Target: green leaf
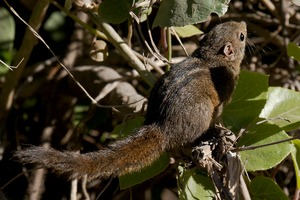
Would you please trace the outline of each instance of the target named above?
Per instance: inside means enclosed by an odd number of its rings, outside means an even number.
[[[56,11],[52,13],[51,14],[48,18],[44,25],[45,30],[50,31],[48,32],[55,31],[61,27],[65,24],[65,19],[66,15],[62,12],[60,11]]]
[[[210,200],[214,199],[215,193],[215,189],[213,183],[207,173],[205,173],[196,168],[190,169],[188,170],[183,167],[179,166],[178,168],[179,170],[179,174],[177,178],[178,189],[179,197],[180,200]]]
[[[13,47],[15,35],[15,23],[13,18],[7,9],[0,7],[0,60],[8,65],[12,62],[13,57],[15,53]],[[9,70],[6,66],[1,63],[0,64],[0,76],[7,73]]]
[[[205,21],[211,13],[215,13],[219,15],[219,16],[224,15],[228,8],[228,3],[229,5],[230,0],[209,0],[211,1],[203,0],[195,0],[191,1],[181,0],[163,0],[160,6],[157,14],[153,23],[153,27],[160,26],[160,27],[183,26],[191,24],[198,23]]]
[[[0,66],[0,76],[4,74],[5,74],[10,71],[8,67],[6,66],[7,65],[10,65],[10,64],[12,61],[16,51],[15,49],[10,49],[8,50],[0,50],[0,61],[1,59]],[[6,63],[5,64],[5,66],[2,62]]]
[[[246,127],[251,123],[258,117],[266,102],[267,97],[268,83],[268,76],[257,73],[245,71],[241,71],[238,83],[233,94],[231,102],[225,106],[222,116],[223,121],[226,127],[229,127],[233,132],[237,132],[242,128]]]
[[[286,131],[290,131],[299,128],[300,124],[300,93],[298,92],[283,88],[279,87],[270,87],[269,90],[269,96],[266,104],[260,115],[261,118],[269,119],[273,119],[272,122],[280,127]],[[286,120],[283,119],[288,119]]]
[[[66,0],[64,4],[64,8],[67,8],[65,9],[70,10],[72,7],[72,2],[73,4],[72,0]]]
[[[270,178],[260,176],[253,179],[250,184],[249,191],[250,189],[251,199],[254,200],[275,200],[273,199],[280,200],[287,200],[289,199],[275,182]]]
[[[241,151],[240,155],[245,167],[246,167],[247,171],[253,171],[270,169],[278,164],[289,155],[292,150],[293,146],[290,142],[283,142],[285,143],[276,144],[269,146],[257,148],[253,150]],[[239,147],[246,146],[253,146],[267,144],[290,138],[282,129],[280,129],[277,125],[269,123],[263,123],[258,125],[252,126],[250,128],[240,139],[237,144]]]
[[[1,63],[0,64],[0,76],[4,75],[10,71],[8,67],[7,67]],[[0,54],[1,56],[1,52]]]
[[[136,172],[129,174],[124,175],[119,177],[119,181],[120,187],[121,189],[125,189],[141,183],[159,174],[165,170],[169,164],[170,160],[170,158],[168,154],[166,153],[164,153],[160,158],[151,165],[147,167],[146,167],[139,172]]]
[[[44,25],[44,29],[49,32],[53,40],[57,42],[60,41],[62,41],[66,36],[65,32],[62,29],[65,23],[65,19],[66,17],[65,13],[64,13],[60,11],[56,11],[52,13],[51,14],[48,18]]]
[[[183,38],[190,37],[196,35],[198,35],[204,33],[195,26],[193,25],[187,25],[183,27],[174,27],[175,30],[179,37]]]
[[[298,190],[300,187],[300,140],[298,139],[292,141],[294,145],[294,147],[292,151],[292,159],[294,164],[294,168],[296,177],[296,185]]]
[[[288,55],[289,56],[298,61],[300,61],[300,48],[297,44],[293,43],[289,43],[287,47],[287,51]]]
[[[90,106],[84,105],[76,105],[74,108],[74,113],[72,119],[72,121],[74,125],[78,125],[86,115],[87,111],[88,113],[89,107]]]
[[[119,138],[123,138],[133,133],[134,131],[134,130],[143,125],[144,121],[144,117],[140,116],[139,116],[129,120],[125,122],[124,122],[121,124],[117,125],[111,133],[110,135],[111,137],[116,139]]]
[[[0,41],[0,50],[11,50],[13,47],[13,43],[15,36],[15,23],[13,18],[7,10],[6,8],[0,7],[0,36],[1,34]]]
[[[127,20],[130,15],[129,13],[131,9],[133,2],[133,0],[104,0],[99,6],[98,13],[99,15],[105,22],[115,24],[119,24]]]
[[[134,8],[134,13],[138,16],[140,23],[146,21],[148,17],[151,13],[152,11],[152,7],[149,6],[149,5],[146,5],[139,7],[135,9]],[[139,0],[141,1],[137,1],[136,4],[139,3],[140,3],[145,0]]]

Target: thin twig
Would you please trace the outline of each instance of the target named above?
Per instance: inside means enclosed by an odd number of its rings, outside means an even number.
[[[190,56],[189,55],[187,51],[180,38],[174,29],[174,27],[171,27],[171,30],[174,35],[182,48],[186,55],[186,56]]]
[[[97,200],[99,200],[101,196],[111,183],[113,179],[113,177],[111,177],[109,181],[99,194],[96,199]]]
[[[15,96],[15,88],[19,82],[26,64],[35,45],[37,41],[36,37],[33,36],[29,28],[27,28],[20,47],[17,52],[14,58],[12,65],[15,66],[24,58],[22,62],[18,67],[18,69],[6,74],[6,81],[1,89],[0,98],[0,122],[5,122],[8,113],[11,109],[12,103]],[[28,23],[36,30],[40,30],[39,29],[44,18],[44,17],[49,5],[49,0],[41,0],[36,3],[31,15]],[[9,3],[5,0],[4,1],[7,6],[14,14],[16,13],[12,7],[8,4]]]
[[[139,20],[136,15],[132,12],[130,12],[131,16],[134,18],[137,23],[138,30],[141,37],[148,50],[153,56],[159,60],[162,60],[163,62],[167,62],[167,59],[165,59],[161,56],[154,52],[148,43],[143,34]]]
[[[152,35],[151,29],[149,23],[148,19],[146,20],[148,31],[148,33],[150,40],[151,43],[153,48],[154,48],[155,52],[159,57],[162,61],[167,62],[169,64],[171,64],[169,60],[160,54],[160,53],[154,42]]]
[[[158,67],[156,63],[149,59],[139,53],[135,51],[132,52],[141,60],[145,60],[143,61],[147,64],[150,64],[153,68],[153,69],[159,73],[159,75],[163,75],[164,73],[164,72],[159,66]]]
[[[153,87],[156,81],[156,80],[152,73],[146,70],[145,66],[144,65],[136,56],[132,51],[132,50],[124,41],[116,31],[108,24],[104,22],[103,21],[99,16],[94,13],[90,12],[92,11],[87,11],[87,13],[91,18],[96,25],[98,25],[103,32],[107,37],[112,44],[118,49],[120,53],[128,62],[139,74],[146,83],[151,87]]]
[[[27,26],[37,39],[39,39],[47,48],[50,52],[56,59],[58,63],[62,66],[71,78],[80,88],[92,102],[94,104],[100,107],[101,107],[94,98],[90,96],[90,95],[81,84],[77,81],[73,75],[68,69],[59,59],[49,46],[41,36],[25,21],[21,18],[15,10],[4,0],[10,8],[13,13],[14,14]]]
[[[167,50],[168,48],[167,54],[167,58],[169,62],[170,63],[171,63],[172,55],[172,43],[171,28],[169,27],[168,26],[166,31],[167,35],[166,33],[167,38],[166,36],[167,40]],[[171,67],[169,63],[167,67],[168,69],[169,70],[170,70],[170,66]]]
[[[89,194],[88,194],[86,186],[87,186],[87,175],[84,175],[82,182],[82,189],[83,195],[85,199],[86,200],[90,200]]]
[[[25,171],[27,172],[24,171],[18,174],[11,179],[3,185],[0,187],[0,191],[2,191],[9,185],[17,179],[25,174],[25,173],[33,171],[37,169],[38,168],[33,168],[31,169]]]
[[[267,144],[257,145],[242,147],[238,147],[231,150],[233,152],[244,151],[249,150],[253,150],[255,149],[269,146],[282,143],[297,139],[298,139],[297,137],[293,137],[291,138],[290,138],[274,142],[269,143]]]
[[[13,8],[4,0],[10,8],[13,13],[14,14],[27,26],[37,39],[38,39],[47,47],[50,52],[55,58],[57,61],[65,70],[71,78],[85,94],[92,102],[92,103],[98,107],[104,107],[102,108],[113,107],[117,107],[117,105],[100,105],[85,89],[76,79],[73,75],[68,69],[59,59],[49,46],[44,40],[29,24],[23,20]],[[155,80],[151,81],[154,86],[154,81]],[[149,82],[150,84],[150,78],[148,78]],[[146,77],[152,77],[147,74],[148,76]],[[121,106],[125,106],[123,105],[118,105]],[[149,73],[152,75],[150,72]],[[79,22],[79,19],[78,20]]]
[[[71,187],[70,196],[70,200],[77,200],[77,189],[78,179],[73,179],[71,182]]]
[[[273,118],[265,119],[260,121],[256,123],[257,125],[265,123],[271,121],[279,120],[283,120],[290,123],[290,120],[286,118],[280,117],[275,117]]]
[[[0,59],[0,63],[1,63],[5,66],[12,71],[14,70],[12,69],[17,69],[20,64],[21,64],[24,59],[23,57],[20,62],[15,66],[10,66],[8,65]]]
[[[132,43],[131,42],[133,34],[133,25],[131,20],[128,20],[128,27],[127,40],[127,44],[131,49],[132,47]]]

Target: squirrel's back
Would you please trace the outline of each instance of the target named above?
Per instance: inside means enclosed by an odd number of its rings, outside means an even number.
[[[199,137],[213,124],[217,122],[222,110],[223,104],[229,101],[233,92],[240,69],[240,64],[243,59],[247,33],[245,22],[228,22],[217,26],[204,36],[200,42],[200,46],[192,55],[181,62],[171,67],[170,71],[168,72],[159,79],[151,93],[148,104],[148,111],[146,117],[146,124],[158,123],[161,128],[163,134],[167,134],[170,139],[167,145],[170,149],[193,142]]]
[[[220,104],[218,94],[214,87],[211,77],[209,69],[203,61],[197,58],[189,57],[188,58],[172,67],[170,71],[165,74],[157,83],[151,93],[148,104],[148,111],[146,115],[146,124],[157,123],[161,128],[163,133],[168,135],[170,143],[166,146],[171,149],[178,147],[192,142],[209,128],[211,122],[213,117],[215,108]]]

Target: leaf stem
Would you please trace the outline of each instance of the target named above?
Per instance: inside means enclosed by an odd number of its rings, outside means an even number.
[[[233,152],[244,151],[249,150],[253,150],[255,149],[269,146],[282,143],[297,139],[296,137],[291,137],[293,138],[289,138],[274,142],[268,143],[269,144],[255,145],[242,147],[238,147],[231,150]]]
[[[167,58],[169,62],[168,64],[167,67],[167,71],[171,70],[170,69],[170,65],[169,63],[171,63],[172,55],[172,43],[171,28],[169,27],[165,28],[167,29],[166,32],[167,32],[166,37],[167,35],[167,50],[168,50],[167,54]]]
[[[118,49],[120,53],[124,58],[140,75],[145,82],[151,87],[153,87],[156,81],[156,80],[152,73],[148,71],[145,67],[145,66],[137,57],[133,52],[132,50],[120,36],[113,28],[113,27],[106,23],[102,21],[102,20],[99,16],[95,14],[90,11],[86,12],[91,18],[94,22],[94,23],[98,25],[103,32],[107,37],[109,42],[110,42]]]

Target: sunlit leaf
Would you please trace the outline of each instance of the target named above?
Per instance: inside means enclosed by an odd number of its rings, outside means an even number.
[[[222,116],[225,126],[230,128],[234,132],[238,131],[242,128],[246,127],[251,123],[258,117],[266,102],[267,97],[268,85],[268,76],[257,73],[242,71],[240,75],[238,83],[233,94],[231,102],[225,106]]]
[[[288,55],[289,56],[298,61],[300,61],[300,48],[297,44],[293,43],[289,43],[287,47],[287,51]]]
[[[240,152],[240,155],[245,167],[249,171],[253,171],[270,169],[278,164],[289,155],[293,148],[292,142],[286,142],[278,144],[274,144],[270,146],[262,147],[251,150],[243,151]],[[273,143],[273,142],[277,142],[289,138],[289,137],[284,131],[274,124],[268,123],[262,123],[262,124],[251,126],[247,132],[242,136],[238,142],[238,146],[242,147],[243,146],[254,146]]]
[[[174,27],[175,30],[179,37],[183,38],[190,37],[196,35],[198,35],[204,33],[195,26],[193,25],[187,25],[183,27]]]
[[[13,18],[10,14],[5,8],[1,7],[0,8],[0,36],[1,34],[0,41],[0,50],[7,50],[12,48],[13,47],[13,43],[15,36],[15,23]]]
[[[228,8],[228,3],[229,5],[230,0],[209,0],[211,1],[203,0],[196,0],[192,1],[180,0],[163,0],[160,6],[157,14],[153,23],[153,27],[160,26],[160,27],[183,26],[191,24],[199,23],[205,21],[211,13],[215,13],[220,16],[224,15]]]
[[[0,7],[0,57],[1,61],[8,65],[11,64],[15,52],[13,48],[13,47],[15,36],[15,23],[13,18],[9,12],[8,11],[8,10],[3,7]],[[6,74],[9,70],[8,67],[1,63],[0,64],[0,75]]]
[[[270,178],[260,176],[255,178],[251,181],[250,186],[251,199],[254,200],[279,200],[287,200],[289,199],[275,182]]]
[[[215,189],[213,183],[210,178],[207,174],[195,168],[187,170],[182,167],[179,167],[179,174],[177,179],[178,185],[178,191],[180,200],[210,200],[214,199],[215,193]]]
[[[300,93],[298,92],[283,88],[279,87],[271,87],[269,90],[269,94],[267,102],[265,106],[260,115],[261,118],[271,119],[274,124],[278,125],[278,126],[286,131],[290,131],[296,129],[300,127]]]
[[[297,189],[300,189],[300,141],[298,138],[297,140],[293,140],[294,147],[292,153],[292,157],[294,165],[295,174],[296,178],[296,183]]]

